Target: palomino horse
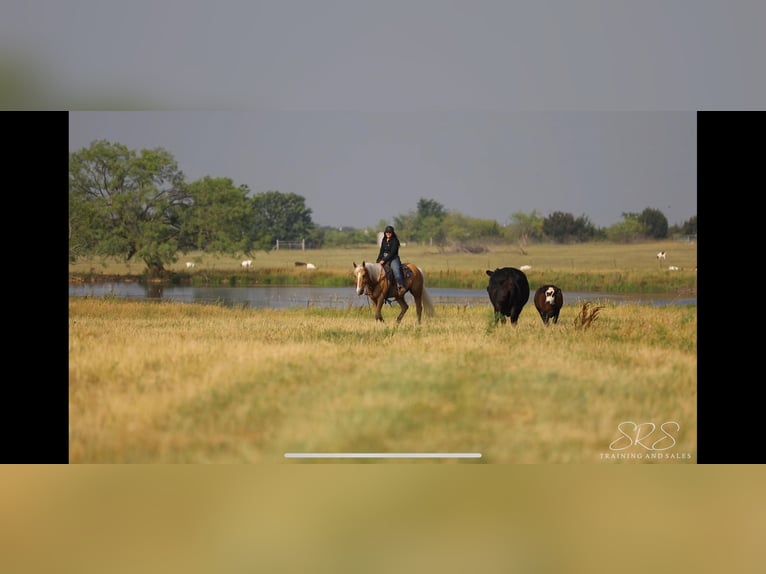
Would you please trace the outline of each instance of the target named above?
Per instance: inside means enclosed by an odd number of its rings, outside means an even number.
[[[434,308],[429,295],[425,287],[425,279],[422,269],[412,264],[401,265],[404,278],[405,293],[401,296],[397,295],[395,282],[389,280],[381,263],[362,262],[359,266],[353,262],[357,296],[366,293],[375,307],[375,317],[377,321],[383,321],[381,311],[383,304],[386,300],[394,299],[399,303],[401,310],[396,320],[399,324],[409,307],[404,298],[407,291],[411,292],[415,299],[418,323],[420,323],[424,305],[427,316],[434,316]]]

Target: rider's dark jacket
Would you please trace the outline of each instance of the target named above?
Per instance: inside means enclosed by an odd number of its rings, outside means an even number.
[[[384,235],[381,245],[379,253],[376,261],[380,261],[383,260],[383,264],[388,263],[393,259],[399,257],[399,249],[400,243],[397,237],[393,233],[391,238],[389,241]]]

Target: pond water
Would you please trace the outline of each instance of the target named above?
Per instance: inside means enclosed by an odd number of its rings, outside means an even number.
[[[161,286],[154,285],[146,286],[134,283],[104,283],[100,284],[69,284],[69,295],[98,297],[105,296],[134,299],[165,300],[188,303],[213,303],[228,306],[240,306],[278,308],[315,307],[340,309],[370,304],[366,296],[357,296],[354,287],[340,288],[277,286],[225,287]],[[636,303],[654,306],[673,305],[697,305],[697,296],[672,296],[665,294],[618,295],[614,294],[564,292],[565,304],[589,301],[598,301],[614,303]],[[485,289],[451,289],[429,288],[428,292],[434,305],[480,306],[491,306]],[[415,303],[411,294],[406,294],[406,301]]]

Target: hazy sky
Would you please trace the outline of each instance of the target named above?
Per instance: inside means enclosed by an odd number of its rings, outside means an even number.
[[[418,198],[435,199],[449,210],[506,223],[513,212],[565,212],[587,216],[599,227],[620,222],[622,212],[659,208],[673,225],[696,215],[696,110],[764,109],[766,101],[766,3],[743,0],[603,0],[518,2],[511,0],[221,0],[214,2],[195,0],[6,0],[0,10],[0,107],[53,108],[75,110],[142,110],[134,114],[72,113],[70,150],[82,149],[96,139],[109,139],[136,149],[162,147],[171,152],[190,180],[207,175],[229,177],[257,192],[274,190],[304,196],[317,224],[366,227],[416,209]]]
[[[141,110],[135,114],[72,114],[70,150],[82,149],[96,139],[114,140],[135,149],[163,147],[172,153],[190,180],[207,175],[229,177],[257,192],[274,190],[304,196],[317,224],[367,226],[416,209],[418,198],[435,199],[449,210],[506,223],[513,212],[569,212],[604,227],[621,221],[621,212],[659,208],[673,225],[696,215],[696,110],[762,110],[766,101],[766,3],[743,0],[543,0],[531,2],[508,0],[136,0],[6,0],[0,9],[0,108],[91,110]]]
[[[431,110],[648,110],[763,109],[766,101],[766,2],[745,0],[237,0],[4,0],[0,9],[0,103],[23,105],[23,97],[36,96],[33,103],[67,109],[212,109],[408,111]]]
[[[70,113],[70,151],[77,151],[100,139],[121,143],[135,150],[160,147],[172,153],[189,182],[207,175],[231,178],[237,185],[245,184],[254,192],[277,191],[302,195],[319,225],[366,227],[416,209],[419,198],[434,199],[450,211],[506,224],[514,212],[549,214],[558,211],[587,216],[601,228],[622,221],[622,212],[639,212],[648,206],[664,212],[670,224],[681,223],[696,214],[696,114],[692,112],[318,112],[95,111]]]

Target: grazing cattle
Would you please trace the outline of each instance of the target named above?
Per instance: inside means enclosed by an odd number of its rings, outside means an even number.
[[[185,264],[187,269],[195,268],[196,264],[193,262],[186,262],[186,264]]]
[[[520,268],[521,271],[527,271],[532,269],[532,266],[530,265],[522,265]]]
[[[316,267],[315,265],[311,263],[307,263],[306,266],[306,267],[308,270],[312,270],[316,269]]]
[[[245,260],[241,262],[242,269],[243,268],[247,269],[251,268],[252,264],[252,260]]]
[[[554,285],[550,284],[539,287],[536,291],[534,297],[534,304],[544,322],[547,326],[552,318],[554,324],[558,322],[559,314],[561,308],[563,304],[563,295],[561,289]]]
[[[658,260],[665,260],[666,258],[666,252],[664,251],[659,251],[656,256]]]
[[[529,300],[530,289],[527,277],[521,270],[509,267],[497,268],[493,271],[486,269],[486,273],[490,278],[487,291],[494,310],[495,325],[500,320],[503,324],[506,323],[506,316],[510,318],[511,324],[515,325],[524,306]]]

